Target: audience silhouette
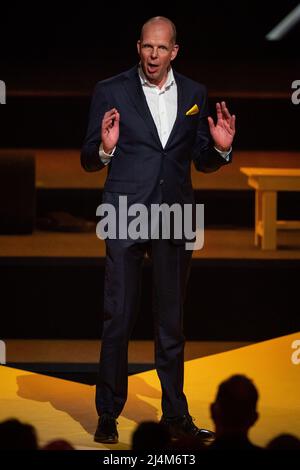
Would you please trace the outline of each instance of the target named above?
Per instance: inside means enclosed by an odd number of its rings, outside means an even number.
[[[249,440],[248,433],[250,429],[258,419],[258,413],[256,409],[258,398],[258,392],[256,387],[250,379],[243,375],[233,375],[219,385],[215,401],[211,404],[210,408],[211,416],[215,426],[215,431],[216,437],[213,443],[209,447],[209,449],[219,450],[223,449],[234,450],[261,450],[263,449],[255,445]]]
[[[75,448],[67,441],[62,439],[59,439],[48,442],[46,445],[43,446],[41,450],[50,451],[66,451],[75,450]]]
[[[0,450],[38,450],[38,444],[36,432],[32,425],[23,423],[16,419],[9,419],[0,423]]]
[[[282,434],[275,437],[267,444],[266,448],[269,450],[296,450],[300,451],[300,439],[293,435],[289,434]]]
[[[133,451],[140,452],[156,451],[169,449],[171,446],[171,436],[169,432],[167,427],[162,424],[155,422],[150,421],[146,421],[139,424],[135,430],[132,436],[132,442],[131,447]]]

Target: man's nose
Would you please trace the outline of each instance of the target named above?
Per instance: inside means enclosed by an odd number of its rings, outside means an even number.
[[[157,47],[153,47],[151,55],[152,58],[156,58],[158,55],[158,49]]]

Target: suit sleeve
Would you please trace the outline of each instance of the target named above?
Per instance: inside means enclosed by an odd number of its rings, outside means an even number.
[[[90,172],[100,170],[106,166],[101,160],[99,154],[101,131],[101,125],[104,114],[109,108],[109,104],[104,91],[103,85],[99,82],[95,88],[90,107],[88,126],[86,135],[81,152],[81,165],[85,170]]]
[[[192,157],[196,170],[207,173],[217,171],[222,166],[231,162],[232,158],[232,151],[229,155],[228,161],[223,158],[214,148],[213,141],[210,134],[207,117],[209,116],[207,89],[203,86],[201,90],[201,99],[198,101],[203,104],[200,109],[196,140],[194,146],[192,153]]]

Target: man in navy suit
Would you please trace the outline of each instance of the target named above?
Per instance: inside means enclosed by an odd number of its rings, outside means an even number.
[[[224,102],[216,104],[217,118],[216,126],[208,113],[207,93],[205,87],[174,71],[170,65],[178,53],[175,25],[165,17],[154,17],[144,24],[137,45],[140,63],[129,71],[98,83],[95,90],[91,106],[88,129],[81,156],[82,165],[88,171],[97,171],[108,165],[108,173],[103,194],[103,202],[112,204],[118,213],[119,196],[127,196],[128,206],[137,203],[144,204],[148,209],[153,204],[194,204],[194,199],[191,178],[191,161],[201,172],[212,172],[231,161],[231,148],[235,131],[235,116],[231,116]],[[183,303],[192,252],[185,249],[184,239],[151,238],[151,233],[148,239],[116,238],[106,238],[106,263],[104,297],[104,320],[99,375],[96,390],[96,404],[99,417],[98,425],[94,438],[96,442],[118,443],[117,418],[124,407],[127,397],[128,342],[133,328],[138,307],[142,261],[147,252],[153,263],[153,304],[155,323],[155,363],[162,389],[162,423],[167,426],[174,438],[187,435],[211,438],[212,433],[196,426],[189,413],[186,397],[183,392],[184,366]]]

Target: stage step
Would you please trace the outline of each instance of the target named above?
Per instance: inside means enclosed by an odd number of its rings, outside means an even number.
[[[95,384],[97,375],[101,340],[17,340],[9,339],[5,340],[7,357],[6,360],[6,365],[10,367],[45,374],[77,381],[81,381],[85,377],[85,383]],[[154,368],[154,341],[130,341],[128,353],[128,369],[129,375],[146,371]],[[187,341],[185,347],[185,360],[191,360],[247,346],[253,343],[234,341],[235,342],[213,341]]]
[[[279,251],[263,251],[253,245],[253,230],[221,230],[217,231],[206,231],[207,247],[194,254],[185,307],[184,323],[186,338],[190,341],[256,341],[300,330],[300,320],[298,310],[289,306],[298,304],[298,284],[300,269],[300,239],[298,231],[279,232]],[[45,234],[17,237],[0,236],[0,276],[2,292],[1,336],[6,338],[49,339],[95,339],[100,337],[103,307],[104,259],[104,244],[92,234]],[[133,334],[133,339],[150,340],[153,336],[152,301],[152,270],[150,261],[146,260],[143,267],[141,308]]]
[[[0,267],[19,266],[55,266],[69,266],[73,265],[82,266],[89,265],[102,266],[105,256],[105,242],[97,237],[95,231],[88,233],[69,233],[45,231],[35,231],[30,235],[0,235]],[[279,230],[278,235],[278,250],[262,250],[254,245],[254,229],[236,228],[232,227],[228,229],[217,228],[213,229],[207,228],[204,233],[204,249],[193,251],[193,258],[194,262],[200,261],[208,264],[211,262],[243,264],[251,263],[257,264],[265,260],[274,262],[293,261],[300,260],[300,230],[291,231]]]
[[[60,364],[68,363],[73,364],[98,364],[101,340],[41,340],[5,339],[6,349],[6,363],[28,363],[41,364],[45,363]],[[253,343],[234,341],[230,342],[218,341],[187,341],[185,348],[185,360],[190,360],[242,347]],[[154,345],[153,341],[133,341],[129,343],[128,359],[130,363],[145,364],[153,363],[154,359]]]
[[[34,155],[36,164],[36,180],[35,185],[38,190],[77,190],[81,189],[90,190],[98,190],[103,189],[107,173],[106,168],[101,171],[88,173],[83,170],[80,164],[80,149],[72,148],[65,149],[61,148],[54,149],[48,148],[23,148],[9,147],[7,148],[0,148],[0,157],[24,155]],[[250,190],[247,181],[247,177],[240,172],[240,167],[262,167],[285,168],[300,168],[300,151],[295,151],[279,150],[269,151],[260,149],[255,151],[247,150],[235,150],[233,160],[231,164],[216,172],[205,174],[196,171],[192,164],[192,182],[195,190],[230,190],[237,191]]]

